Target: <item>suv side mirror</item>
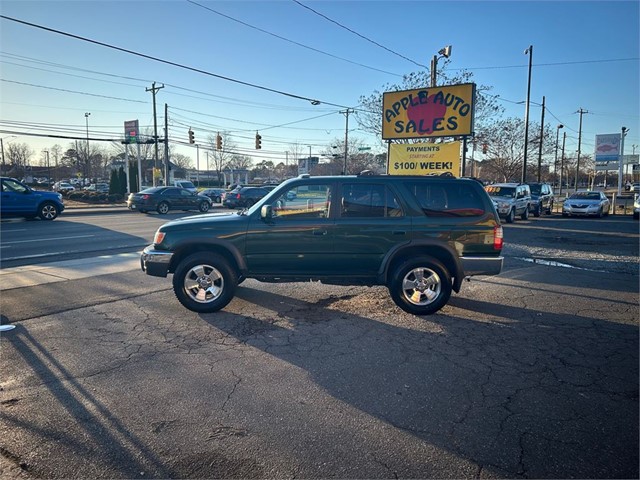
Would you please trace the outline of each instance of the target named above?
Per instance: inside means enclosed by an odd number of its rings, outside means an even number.
[[[263,205],[261,208],[261,213],[260,215],[262,220],[271,220],[273,217],[273,210],[271,205]]]

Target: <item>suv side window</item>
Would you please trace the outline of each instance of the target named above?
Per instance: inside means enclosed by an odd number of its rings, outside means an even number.
[[[279,220],[296,220],[302,218],[328,218],[331,198],[331,186],[322,184],[320,185],[300,185],[294,188],[285,191],[272,201],[273,209],[273,216]]]
[[[394,194],[385,185],[377,184],[347,183],[343,185],[340,212],[341,217],[347,217],[352,218],[357,217],[364,218],[378,217],[378,218],[403,216],[403,212]]]
[[[472,185],[464,183],[448,184],[439,184],[409,183],[407,186],[420,205],[425,215],[435,217],[455,217],[480,216],[485,214],[484,203],[477,190],[472,187]]]

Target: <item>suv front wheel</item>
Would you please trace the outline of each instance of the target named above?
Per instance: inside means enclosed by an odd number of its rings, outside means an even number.
[[[444,265],[434,258],[425,256],[409,259],[396,268],[393,273],[388,287],[392,298],[397,305],[406,312],[417,315],[426,315],[434,313],[441,309],[448,302],[452,290],[450,274]]]
[[[183,306],[192,311],[203,313],[215,312],[223,308],[232,300],[238,281],[237,275],[226,259],[219,255],[212,253],[196,253],[187,257],[179,263],[173,276],[173,286],[175,295]]]

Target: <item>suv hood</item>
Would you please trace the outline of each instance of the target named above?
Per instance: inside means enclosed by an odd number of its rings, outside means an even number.
[[[221,212],[188,216],[173,220],[162,225],[161,227],[163,231],[171,230],[196,229],[201,226],[204,228],[210,228],[219,222],[221,223],[225,223],[241,221],[247,221],[248,217],[244,215],[238,215],[236,211],[232,211],[230,212]]]

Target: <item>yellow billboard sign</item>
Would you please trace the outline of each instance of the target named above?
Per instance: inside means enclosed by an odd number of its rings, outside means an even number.
[[[390,144],[389,153],[388,173],[391,175],[420,175],[450,173],[457,177],[460,175],[460,150],[461,142],[457,142],[441,143]]]
[[[384,92],[383,97],[383,116],[382,139],[405,139],[471,135],[473,131],[475,84],[471,83],[393,92]]]

